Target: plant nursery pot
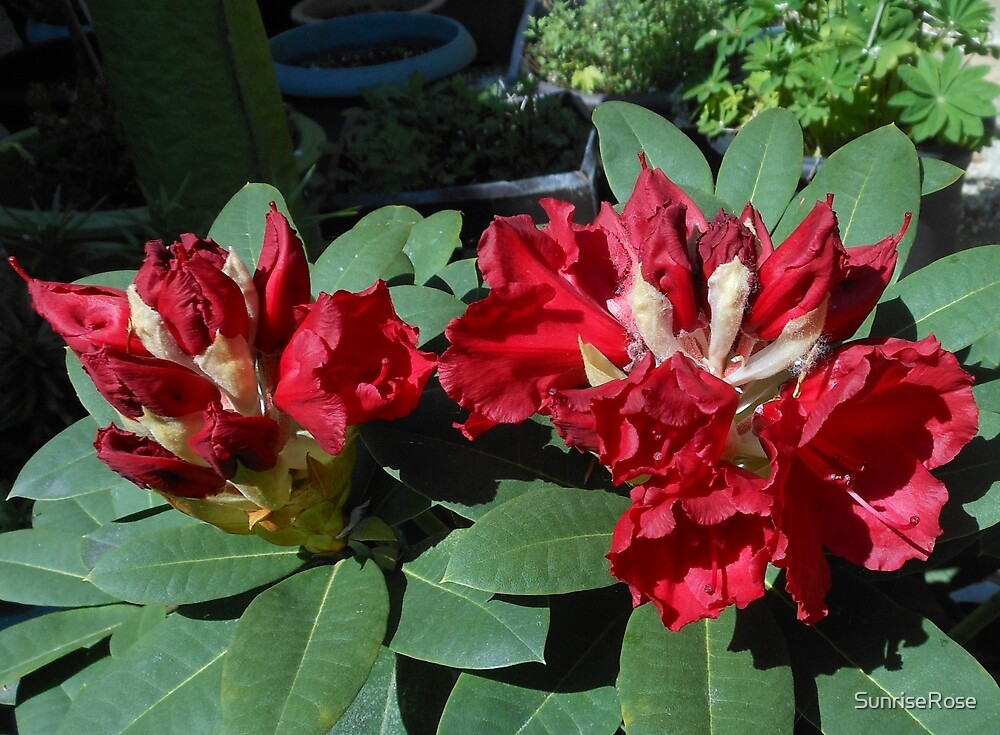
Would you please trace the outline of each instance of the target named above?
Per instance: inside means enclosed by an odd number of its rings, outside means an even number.
[[[359,96],[366,88],[385,83],[404,83],[417,72],[427,81],[443,78],[468,66],[476,56],[476,46],[467,30],[455,20],[437,15],[414,13],[366,13],[303,25],[280,34],[269,40],[279,85],[283,94],[311,98],[342,98]],[[364,63],[354,66],[323,66],[324,60],[332,59],[339,64],[341,54],[376,57],[386,48],[411,50],[413,55],[383,62]]]
[[[316,23],[333,18],[372,12],[433,12],[445,4],[445,0],[301,0],[292,6],[289,17],[298,24]]]
[[[674,93],[657,91],[641,93],[587,93],[539,80],[539,91],[543,93],[569,93],[579,108],[589,116],[598,105],[605,101],[615,100],[628,102],[645,108],[661,116],[672,120],[676,117],[680,104],[680,98]],[[534,73],[527,54],[525,34],[531,18],[544,16],[548,11],[540,0],[526,0],[524,10],[517,31],[511,53],[506,78],[508,84],[513,85],[518,79]]]
[[[579,223],[591,222],[596,216],[599,208],[598,185],[601,172],[596,131],[592,130],[588,138],[579,168],[575,170],[514,180],[494,181],[396,193],[335,194],[330,201],[334,209],[357,208],[362,213],[391,204],[407,205],[425,214],[446,209],[459,209],[463,214],[465,233],[474,233],[477,241],[479,235],[496,216],[530,215],[538,221],[546,221],[546,215],[539,203],[540,198],[552,197],[573,203],[576,207],[575,220]],[[354,221],[344,220],[344,228],[350,227]]]
[[[147,206],[140,206],[105,210],[81,211],[47,208],[40,201],[38,209],[26,209],[8,206],[0,201],[0,238],[14,242],[34,234],[48,238],[57,237],[71,241],[93,241],[129,239],[141,240],[153,234],[150,211]],[[324,131],[316,122],[301,114],[292,111],[289,117],[295,143],[294,153],[299,174],[304,175],[319,159],[324,152],[327,139]],[[37,135],[37,128],[28,128],[0,140],[0,153]]]

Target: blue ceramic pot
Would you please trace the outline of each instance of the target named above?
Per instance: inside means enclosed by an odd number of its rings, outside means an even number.
[[[280,88],[284,94],[318,98],[352,97],[375,85],[389,83],[404,83],[417,72],[427,81],[439,79],[464,69],[476,56],[476,45],[466,28],[453,19],[443,16],[415,13],[370,13],[332,19],[294,28],[269,39]],[[324,56],[360,51],[379,47],[401,45],[430,49],[407,58],[364,66],[333,68],[309,65]]]

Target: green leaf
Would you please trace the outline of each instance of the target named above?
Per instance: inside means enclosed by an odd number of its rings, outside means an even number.
[[[434,501],[469,519],[479,518],[492,507],[529,490],[555,483],[563,485],[593,485],[608,478],[603,470],[594,471],[590,457],[563,445],[551,425],[543,420],[530,420],[516,426],[498,426],[470,443],[452,425],[465,419],[461,409],[436,386],[425,389],[419,408],[406,418],[385,423],[377,422],[363,426],[361,435],[372,456],[405,484]]]
[[[710,193],[714,190],[712,172],[704,156],[692,140],[667,120],[644,108],[627,102],[611,101],[600,104],[594,111],[593,121],[599,133],[601,157],[609,184],[617,200],[623,202],[629,199],[641,169],[639,153],[644,152],[650,167],[663,169],[669,178],[691,194],[691,189]]]
[[[86,494],[60,499],[35,501],[32,510],[32,525],[36,528],[56,528],[82,535],[88,534],[119,518],[151,509],[165,504],[160,496],[136,486],[130,482],[124,480],[110,488],[98,489]]]
[[[114,423],[120,425],[122,419],[117,412],[99,392],[91,379],[86,373],[79,358],[71,350],[67,349],[66,354],[66,370],[75,391],[80,402],[98,425],[103,426]]]
[[[122,655],[134,644],[166,620],[168,611],[165,606],[151,605],[135,608],[136,614],[129,616],[113,632],[110,639],[110,652],[112,657],[118,657]]]
[[[448,537],[403,566],[402,571],[406,582],[402,597],[398,624],[388,644],[393,651],[413,658],[462,669],[491,669],[532,661],[542,661],[549,616],[547,607],[529,607],[491,598],[490,593],[442,580],[454,549],[464,531],[453,531]],[[448,620],[448,626],[427,625],[433,619]]]
[[[27,620],[0,632],[0,684],[11,683],[72,651],[89,646],[108,636],[119,626],[138,613],[138,608],[124,605],[113,605],[101,607],[74,609],[51,613]]]
[[[474,293],[482,287],[482,280],[477,267],[477,260],[473,258],[468,258],[450,263],[438,272],[437,276],[444,282],[456,297],[465,300],[467,296]]]
[[[462,224],[462,216],[460,212],[452,210],[443,210],[435,213],[414,225],[402,250],[413,265],[416,284],[424,284],[446,266],[455,250],[461,246],[460,235]]]
[[[547,735],[567,733],[585,733],[589,735],[613,735],[621,724],[621,713],[614,685],[623,632],[631,607],[623,586],[615,588],[560,597],[553,600],[551,633],[546,652],[546,664],[527,664],[490,672],[461,674],[447,702],[437,731],[439,735],[510,735]]]
[[[915,340],[934,334],[946,350],[958,351],[1000,329],[1000,313],[995,306],[1000,300],[1000,245],[985,245],[959,252],[931,263],[889,287],[884,294],[875,314],[872,333],[881,336],[892,336]]]
[[[795,193],[802,175],[802,131],[793,113],[782,109],[774,109],[761,112],[742,127],[727,150],[720,167],[715,195],[732,206],[735,213],[741,212],[745,203],[751,202],[760,213],[768,229],[773,229]]]
[[[78,535],[59,530],[42,528],[17,530],[0,535],[0,598],[28,605],[66,607],[100,605],[118,601],[118,599],[98,589],[85,578],[90,570],[84,564],[82,558],[83,539]]]
[[[302,565],[298,548],[274,546],[259,537],[227,534],[208,524],[198,524],[173,527],[129,539],[103,556],[88,577],[100,589],[130,602],[176,604],[199,602],[236,594],[284,577]]]
[[[362,218],[352,229],[335,239],[318,259],[312,271],[313,293],[321,291],[331,293],[339,290],[360,291],[369,287],[385,274],[409,241],[414,226],[423,221],[421,215],[411,208],[402,206],[391,206],[378,209]]]
[[[107,552],[121,545],[128,539],[163,529],[184,525],[199,525],[201,521],[163,504],[157,511],[127,520],[108,523],[85,535],[83,546],[83,559],[86,566],[91,570]]]
[[[289,211],[280,191],[268,184],[258,183],[249,183],[233,196],[217,216],[209,231],[208,236],[225,249],[234,249],[252,274],[255,269],[263,246],[266,218],[271,202],[275,203],[279,211],[288,219],[290,224],[294,227]]]
[[[97,457],[93,445],[98,426],[90,417],[78,421],[58,434],[41,448],[24,466],[18,476],[9,496],[36,499],[56,499],[73,497],[111,488],[127,482],[107,468]]]
[[[213,733],[220,723],[219,698],[223,658],[235,627],[235,621],[199,621],[174,614],[118,657],[111,659],[103,674],[82,690],[70,707],[56,735],[75,735],[86,732],[114,735],[162,735],[166,733]]]
[[[922,154],[919,159],[921,168],[921,196],[926,196],[941,190],[956,182],[965,174],[965,169],[943,160]]]
[[[21,694],[15,710],[18,735],[51,735],[56,732],[66,716],[72,703],[83,689],[101,676],[111,664],[111,660],[106,656],[98,658],[95,651],[91,656],[70,655],[69,660],[75,673],[57,684],[36,694]],[[26,684],[33,684],[32,677],[28,677]],[[39,672],[39,676],[45,676],[45,671]],[[22,692],[28,687],[22,684]],[[83,664],[82,670],[75,669]]]
[[[812,181],[796,198],[783,215],[773,236],[776,246],[780,245],[813,208],[817,201],[824,201],[829,193],[834,195],[834,209],[837,215],[841,237],[845,246],[873,244],[899,231],[907,213],[917,214],[919,208],[920,184],[919,163],[913,144],[906,136],[893,126],[886,126],[858,138],[831,154]],[[915,220],[898,248],[900,255],[896,271],[897,275],[901,271],[916,231]]]
[[[419,341],[421,345],[442,334],[449,322],[465,313],[466,305],[456,297],[438,289],[414,285],[399,285],[390,288],[393,304],[400,318],[419,329]]]
[[[676,633],[665,628],[654,605],[643,605],[634,611],[627,627],[622,648],[618,689],[626,731],[631,735],[656,734],[673,731],[694,735],[742,735],[750,722],[755,732],[791,733],[795,714],[792,675],[780,632],[766,606],[757,602],[740,611],[728,607],[717,620],[703,620],[688,625]]]
[[[605,556],[610,549],[613,531],[618,520],[629,506],[629,499],[597,490],[590,491],[573,488],[553,488],[528,492],[492,509],[481,517],[461,538],[448,565],[445,580],[490,592],[520,595],[556,594],[603,587],[613,584]]]
[[[828,735],[851,735],[862,732],[914,735],[991,732],[1000,718],[1000,688],[978,662],[967,652],[927,620],[894,604],[876,589],[847,573],[837,574],[827,600],[831,615],[816,625],[806,626],[795,620],[794,603],[783,593],[773,592],[765,596],[785,636],[796,677],[796,703],[798,711]],[[945,697],[975,697],[976,709],[893,707],[884,699],[881,708],[861,707],[871,697],[927,696],[934,691]]]
[[[225,735],[241,733],[295,735],[323,734],[339,720],[364,684],[380,650],[389,612],[388,597],[381,572],[374,563],[360,567],[355,559],[348,559],[333,565],[303,571],[257,596],[240,619],[223,671],[221,703]]]

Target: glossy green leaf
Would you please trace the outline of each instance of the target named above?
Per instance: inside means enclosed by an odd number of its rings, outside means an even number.
[[[618,689],[626,731],[631,735],[651,735],[674,731],[694,735],[742,735],[753,722],[753,731],[764,733],[791,733],[795,714],[792,674],[780,632],[766,606],[756,603],[740,611],[728,607],[717,620],[703,620],[686,626],[677,633],[665,628],[655,607],[649,604],[637,608],[630,618],[622,648]]]
[[[959,180],[966,173],[964,169],[947,161],[929,156],[922,155],[919,160],[921,169],[921,196],[926,196],[946,188]]]
[[[401,206],[390,206],[378,209],[362,218],[352,229],[335,239],[317,260],[312,271],[312,286],[314,294],[321,291],[331,293],[340,290],[360,291],[367,288],[384,276],[397,257],[402,253],[411,235],[412,229],[424,218],[412,208]]]
[[[111,660],[105,656],[90,662],[57,685],[40,692],[22,696],[17,704],[15,711],[18,735],[52,735],[58,730],[72,703],[83,689],[100,677],[111,664]],[[75,666],[81,665],[75,654],[70,654]],[[45,672],[39,672],[43,677]]]
[[[446,266],[455,250],[461,245],[460,236],[462,224],[462,216],[460,212],[452,210],[444,210],[435,213],[414,225],[406,242],[403,247],[403,251],[413,266],[415,283],[424,284]]]
[[[93,444],[98,426],[90,417],[78,421],[58,434],[41,448],[23,467],[14,484],[10,496],[37,499],[58,499],[83,495],[128,483],[97,459]]]
[[[118,657],[112,658],[101,676],[89,682],[72,703],[56,735],[75,735],[86,732],[107,735],[162,735],[166,733],[214,733],[221,722],[219,703],[223,659],[235,628],[235,621],[200,621],[174,614]]]
[[[1000,311],[995,307],[1000,301],[1000,245],[986,245],[959,252],[936,261],[909,275],[887,289],[877,310],[872,330],[873,335],[892,336],[914,340],[933,334],[941,341],[943,347],[950,351],[960,350],[987,336],[1000,330]]]
[[[526,664],[498,671],[460,674],[439,721],[438,735],[511,735],[561,735],[566,732],[590,735],[613,735],[621,724],[621,713],[614,685],[623,633],[631,606],[624,587],[617,588],[564,596],[553,600],[551,633],[546,653],[547,664]]]
[[[828,735],[854,735],[860,732],[918,735],[992,732],[1000,718],[1000,690],[992,678],[971,655],[924,618],[899,607],[873,587],[850,574],[835,574],[833,587],[826,599],[832,614],[816,625],[806,626],[795,620],[794,603],[783,593],[774,592],[766,596],[786,639],[796,677],[796,703],[798,711]],[[891,706],[889,698],[929,696],[933,692],[943,697],[975,697],[975,709],[959,709],[930,706]],[[885,697],[880,707],[868,707],[869,698]]]
[[[225,533],[208,524],[190,525],[186,524],[131,538],[102,557],[88,577],[99,588],[124,600],[139,603],[179,604],[197,602],[233,595],[284,577],[302,565],[298,548],[275,546],[256,536],[242,536]]]
[[[429,287],[412,285],[402,285],[389,288],[397,314],[405,321],[419,329],[419,344],[424,344],[443,333],[445,328],[451,320],[464,314],[467,306],[456,297],[444,291]]]
[[[168,611],[165,606],[156,605],[138,607],[135,614],[128,617],[113,632],[110,639],[110,652],[113,657],[118,657],[122,655],[134,644],[166,620]]]
[[[751,202],[760,213],[767,229],[773,229],[795,193],[802,175],[802,131],[793,113],[783,109],[774,109],[761,112],[740,129],[725,154],[719,170],[715,194],[731,206],[734,213],[739,214],[747,202]]]
[[[444,580],[491,592],[521,595],[556,594],[603,587],[613,584],[606,557],[616,523],[629,506],[628,498],[597,490],[589,491],[572,488],[552,488],[528,492],[492,509],[484,515],[461,537],[449,563]]]
[[[618,201],[623,202],[629,198],[641,170],[639,153],[644,152],[650,167],[663,169],[668,177],[691,194],[696,190],[708,193],[714,190],[712,172],[704,156],[691,139],[667,120],[646,109],[630,103],[615,101],[601,103],[594,111],[593,121],[599,133],[601,158],[611,189]]]
[[[199,525],[201,521],[166,506],[162,506],[156,511],[119,522],[108,523],[86,534],[83,545],[83,558],[85,565],[92,570],[101,558],[112,549],[122,545],[126,540],[139,536],[143,536],[158,530],[185,525]]]
[[[549,614],[548,607],[529,607],[491,598],[491,594],[465,586],[442,581],[451,555],[461,535],[468,531],[453,531],[448,537],[403,566],[402,571],[406,582],[402,597],[398,624],[388,644],[391,649],[409,657],[463,669],[487,669],[504,667],[530,661],[543,661]],[[448,626],[427,625],[433,619],[448,620]]]
[[[477,267],[477,260],[473,258],[467,258],[450,263],[439,271],[437,275],[448,287],[455,296],[464,300],[482,287],[482,279]]]
[[[545,420],[528,420],[516,426],[498,426],[471,443],[452,425],[465,419],[464,413],[435,385],[425,390],[419,408],[405,419],[363,425],[361,435],[372,456],[406,485],[466,518],[477,519],[491,508],[527,491],[556,485],[595,486],[608,480],[607,473],[583,453],[567,448]]]
[[[126,480],[122,480],[114,486],[95,490],[86,494],[52,500],[36,500],[32,508],[32,525],[37,528],[45,527],[62,529],[83,535],[93,532],[116,519],[145,511],[165,504],[161,497],[149,491],[139,488]]]
[[[0,598],[29,605],[63,607],[101,605],[119,601],[115,597],[98,589],[85,578],[89,571],[82,559],[83,540],[79,535],[55,529],[40,528],[19,530],[0,534]]]
[[[258,183],[249,183],[233,196],[217,216],[207,236],[226,249],[234,249],[252,274],[255,269],[262,249],[267,213],[271,211],[270,205],[273,201],[281,213],[287,218],[294,228],[289,211],[280,191],[268,184]]]
[[[337,722],[363,686],[381,648],[389,611],[388,597],[381,571],[371,562],[362,567],[352,558],[334,565],[310,569],[288,579],[257,596],[240,619],[224,666],[221,703],[225,735],[243,734],[321,735]]]
[[[111,605],[100,607],[74,609],[50,613],[24,621],[10,628],[0,631],[0,684],[10,683],[74,650],[89,646],[108,636],[119,626],[139,612],[139,608],[123,605]]]
[[[813,208],[817,201],[824,201],[829,193],[834,195],[834,209],[837,215],[841,237],[846,247],[873,244],[899,232],[907,213],[912,213],[915,219],[898,248],[900,255],[896,271],[899,275],[916,232],[916,216],[919,210],[920,178],[918,158],[912,142],[894,126],[886,126],[860,137],[831,154],[810,184],[795,198],[782,217],[774,233],[774,244],[780,245]]]
[[[446,700],[458,676],[457,671],[396,655],[384,646],[380,651],[368,679],[351,705],[327,735],[395,735],[427,733],[434,733]]]

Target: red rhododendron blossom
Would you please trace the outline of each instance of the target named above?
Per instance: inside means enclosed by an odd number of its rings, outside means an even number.
[[[215,243],[189,234],[170,246],[151,241],[134,283],[126,290],[45,282],[30,278],[12,258],[13,267],[26,280],[36,308],[75,351],[100,392],[120,415],[119,425],[100,430],[95,444],[99,457],[115,471],[140,486],[154,490],[179,509],[234,533],[256,533],[280,544],[303,545],[316,552],[337,552],[345,546],[343,505],[349,493],[356,425],[375,419],[402,417],[414,408],[435,366],[434,355],[419,351],[417,330],[401,321],[393,309],[387,287],[381,282],[359,295],[340,291],[311,303],[308,267],[303,244],[273,204],[267,218],[259,269],[253,275],[235,252],[224,250]]]
[[[969,380],[952,356],[920,345],[884,346],[856,372],[847,350],[828,363],[818,359],[830,343],[850,337],[868,316],[890,280],[909,221],[875,245],[844,248],[831,196],[819,202],[782,243],[774,243],[761,215],[748,203],[739,215],[722,211],[709,220],[680,188],[644,161],[635,189],[620,213],[606,204],[591,225],[574,225],[570,204],[543,200],[550,223],[538,229],[528,217],[496,218],[480,241],[480,266],[492,292],[447,327],[451,345],[440,360],[441,384],[471,414],[462,428],[470,438],[498,423],[516,423],[536,413],[548,415],[567,444],[597,455],[616,481],[634,483],[633,506],[617,528],[610,557],[612,573],[629,585],[636,603],[652,600],[671,629],[704,617],[713,617],[730,604],[742,606],[763,594],[763,571],[769,560],[787,568],[791,592],[809,608],[808,621],[818,620],[829,581],[825,565],[816,562],[824,548],[873,569],[895,569],[908,558],[925,558],[940,530],[936,521],[946,494],[927,471],[950,459],[975,431],[975,413],[965,409]],[[937,408],[898,411],[900,447],[912,440],[931,454],[909,449],[875,471],[869,450],[851,448],[855,439],[875,448],[882,407],[898,400]],[[825,504],[835,491],[852,526],[830,522],[828,535],[815,525],[834,517]],[[833,460],[862,456],[866,479]],[[945,453],[928,436],[941,429],[954,438]],[[899,492],[905,515],[899,516],[881,503]],[[848,391],[840,370],[867,388]],[[883,441],[879,454],[894,451]],[[929,397],[917,399],[915,385]]]
[[[823,549],[872,570],[897,570],[910,559],[927,560],[940,533],[939,517],[948,494],[944,484],[929,472],[952,459],[977,432],[978,414],[971,390],[972,380],[951,353],[945,352],[932,336],[916,343],[896,339],[860,342],[841,348],[758,410],[759,433],[772,457],[775,470],[770,490],[774,497],[773,520],[780,538],[781,551],[774,558],[775,565],[787,569],[787,588],[799,605],[799,618],[811,623],[826,615],[824,598],[830,583]]]

